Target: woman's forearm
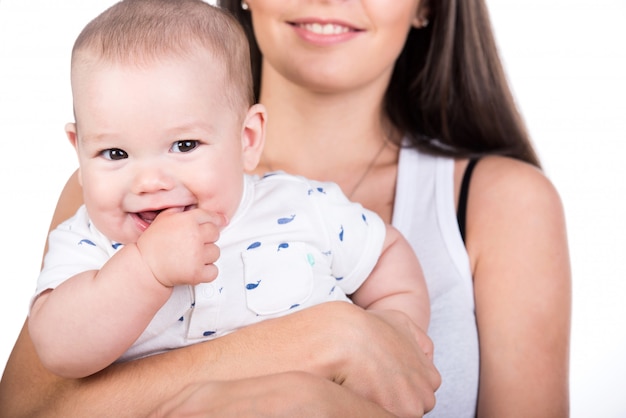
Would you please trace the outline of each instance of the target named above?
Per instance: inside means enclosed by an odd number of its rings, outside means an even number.
[[[270,324],[260,324],[259,328],[265,328],[268,333],[263,336],[261,329],[256,337],[256,326],[238,333],[237,338],[230,336],[134,361],[112,365],[95,375],[81,379],[63,379],[49,372],[42,366],[31,342],[26,323],[20,335],[6,367],[0,387],[0,402],[3,416],[9,417],[36,416],[96,416],[106,410],[107,415],[119,417],[135,417],[148,414],[158,403],[180,391],[189,384],[205,380],[226,380],[260,375],[289,368],[287,357],[278,362],[280,344],[270,344],[272,334]],[[286,344],[289,348],[302,354],[303,350],[296,350],[296,344]],[[315,369],[313,361],[305,363]],[[269,352],[263,347],[273,347]]]
[[[310,322],[303,318],[298,330],[285,341],[287,334],[275,327],[277,321],[268,321],[215,340],[130,362],[113,365],[99,373],[84,379],[60,379],[42,367],[31,342],[26,325],[7,364],[0,388],[0,403],[8,416],[14,417],[38,415],[79,416],[93,416],[106,411],[107,415],[119,417],[135,417],[148,414],[158,403],[192,383],[204,380],[228,380],[256,376],[293,369],[316,369],[321,375],[323,366],[315,363],[322,360],[322,352],[317,358],[295,339],[302,337],[300,342],[312,343],[316,334],[320,336],[321,329],[313,330]],[[286,331],[297,317],[294,315],[280,319],[282,330]]]
[[[76,416],[92,416],[104,413],[118,417],[134,417],[146,415],[161,402],[193,383],[211,380],[231,380],[272,374],[288,371],[304,371],[335,381],[394,412],[433,408],[434,392],[440,382],[439,376],[430,362],[418,347],[412,329],[397,331],[404,323],[391,324],[350,304],[338,302],[321,305],[280,318],[259,323],[218,339],[131,362],[113,365],[90,377],[78,380],[63,380],[49,373],[40,364],[25,327],[19,337],[0,384],[0,400],[5,416],[15,417],[39,415]]]
[[[254,417],[260,416],[283,417],[314,417],[349,416],[379,418],[389,418],[395,416],[383,408],[346,388],[322,378],[304,372],[289,372],[233,381],[223,381],[205,382],[192,385],[157,407],[149,418],[170,418],[184,416],[231,416]]]

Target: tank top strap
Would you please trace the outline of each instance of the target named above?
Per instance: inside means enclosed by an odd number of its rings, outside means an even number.
[[[459,194],[459,198],[457,210],[457,219],[459,226],[460,233],[464,243],[465,243],[466,224],[467,204],[468,199],[469,195],[469,189],[471,177],[474,169],[480,158],[473,158],[469,160],[469,161],[464,173]]]

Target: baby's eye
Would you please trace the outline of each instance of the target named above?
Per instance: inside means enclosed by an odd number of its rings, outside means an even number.
[[[113,149],[108,149],[101,151],[100,155],[106,159],[111,160],[120,160],[128,158],[128,155],[124,150],[116,148],[111,148]]]
[[[184,153],[189,152],[193,150],[198,147],[200,141],[196,140],[181,140],[173,143],[171,149],[172,152],[179,152]]]

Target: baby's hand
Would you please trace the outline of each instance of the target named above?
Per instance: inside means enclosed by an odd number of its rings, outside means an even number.
[[[169,287],[177,285],[194,285],[199,283],[210,282],[216,278],[218,273],[217,267],[213,263],[218,259],[220,251],[215,243],[219,237],[219,228],[225,224],[223,215],[211,214],[198,208],[182,212],[175,209],[166,210],[159,214],[150,226],[140,237],[137,242],[137,248],[156,279],[163,285]]]

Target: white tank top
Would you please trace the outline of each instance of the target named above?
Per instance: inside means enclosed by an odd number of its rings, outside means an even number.
[[[442,376],[442,384],[436,394],[437,401],[435,409],[426,416],[452,418],[474,417],[476,412],[479,371],[479,353],[472,278],[468,255],[458,227],[454,198],[454,161],[449,158],[429,155],[413,149],[405,148],[400,153],[393,219],[392,224],[401,231],[414,248],[424,271],[431,302],[431,318],[429,334],[433,341],[435,364]]]

